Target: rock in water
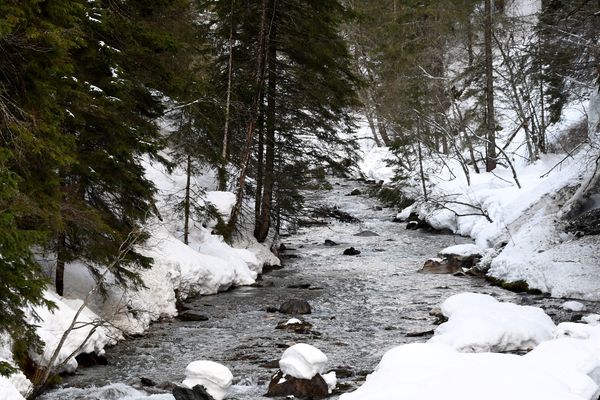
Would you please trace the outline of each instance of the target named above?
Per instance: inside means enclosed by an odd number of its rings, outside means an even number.
[[[344,250],[343,255],[347,255],[352,256],[361,254],[361,252],[360,251],[355,249],[354,247],[347,248],[349,249]]]
[[[355,189],[350,192],[349,196],[354,196],[361,195],[362,193],[359,189]]]
[[[173,389],[172,394],[176,400],[215,400],[206,390],[202,385],[196,385],[191,389],[184,387],[178,386]]]
[[[281,321],[277,324],[276,329],[286,330],[288,331],[292,331],[299,334],[306,334],[311,333],[312,325],[311,323],[295,318],[285,321]]]
[[[271,397],[281,397],[292,396],[303,399],[321,399],[326,398],[329,394],[329,389],[328,385],[320,374],[317,374],[310,379],[300,379],[289,375],[285,375],[280,370],[276,375],[274,375],[269,385],[266,396]]]
[[[214,400],[221,400],[225,398],[233,380],[233,376],[230,370],[225,366],[212,361],[202,360],[191,362],[186,368],[186,379],[181,383],[186,387],[193,390],[198,385],[202,385]]]
[[[358,233],[354,234],[354,236],[363,237],[376,237],[380,235],[372,231],[366,230],[367,231],[362,231]]]
[[[311,314],[311,308],[308,302],[304,300],[298,299],[289,299],[284,302],[279,308],[279,312],[286,314],[293,314],[297,315],[304,314]]]
[[[207,316],[193,311],[187,311],[185,312],[184,312],[179,315],[179,319],[182,321],[208,321],[209,319]]]
[[[440,258],[431,258],[426,260],[422,268],[418,272],[424,273],[437,274],[452,274],[457,272],[461,270],[460,264],[450,264],[447,260]]]
[[[327,246],[336,246],[339,244],[329,239],[327,239],[324,241],[324,245]]]

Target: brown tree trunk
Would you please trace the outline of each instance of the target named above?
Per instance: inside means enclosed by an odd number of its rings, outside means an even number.
[[[497,164],[496,159],[495,132],[496,125],[495,120],[494,95],[493,76],[492,32],[492,9],[491,0],[485,0],[485,32],[484,36],[485,58],[486,88],[486,136],[487,140],[486,145],[486,171],[489,172],[495,169]]]
[[[264,106],[264,94],[262,94],[259,108],[258,129],[258,135],[256,171],[256,182],[255,205],[255,226],[259,225],[261,209],[263,188],[264,172],[264,131],[265,127],[264,118],[265,113]]]
[[[65,295],[64,294],[64,277],[66,258],[66,235],[64,231],[58,234],[57,239],[57,243],[56,248],[57,258],[55,276],[55,283],[56,293],[61,296]]]
[[[223,137],[221,160],[221,164],[218,171],[219,190],[224,192],[227,188],[227,173],[226,169],[228,156],[229,128],[232,80],[233,60],[234,27],[233,17],[235,0],[231,0],[231,9],[229,45],[228,72],[228,77],[226,99],[225,117]]]
[[[271,31],[267,57],[268,63],[267,109],[266,112],[266,136],[265,141],[266,147],[263,194],[261,205],[260,221],[255,228],[255,237],[260,242],[264,242],[269,232],[271,224],[271,215],[273,196],[273,191],[275,180],[274,170],[275,156],[276,129],[275,125],[276,111],[277,72],[276,67],[276,47],[275,43],[277,31],[276,19],[272,21]]]
[[[265,75],[265,69],[266,47],[269,41],[268,34],[268,0],[262,0],[261,5],[261,23],[258,41],[258,47],[255,74],[255,98],[250,111],[250,118],[247,125],[246,132],[246,139],[241,158],[239,175],[237,180],[236,201],[230,215],[227,229],[231,232],[236,228],[243,203],[246,174],[253,146],[255,130],[257,122],[259,104],[263,87]]]
[[[189,231],[190,209],[190,197],[191,175],[191,156],[189,155],[187,156],[186,171],[186,182],[184,204],[184,244],[188,245],[189,241]]]

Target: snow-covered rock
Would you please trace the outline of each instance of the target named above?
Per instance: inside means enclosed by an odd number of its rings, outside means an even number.
[[[197,385],[202,385],[211,396],[216,400],[221,400],[226,397],[233,380],[233,376],[230,370],[224,365],[212,361],[202,360],[191,362],[186,368],[186,377],[182,384],[190,389]]]
[[[590,314],[582,317],[582,321],[591,325],[599,325],[600,323],[600,315],[598,314]]]
[[[540,308],[500,302],[488,295],[472,293],[462,293],[449,297],[441,306],[442,314],[447,317],[448,321],[440,325],[435,331],[435,335],[428,342],[433,343],[441,343],[451,346],[461,352],[486,352],[490,351],[499,352],[528,350],[533,348],[541,342],[552,339],[556,327],[550,317]]]
[[[366,382],[355,392],[343,394],[339,400],[435,400],[442,399],[481,400],[530,400],[534,399],[555,400],[593,400],[597,394],[598,385],[578,368],[574,368],[567,362],[559,372],[545,369],[534,357],[528,358],[516,355],[489,353],[461,353],[446,345],[437,343],[399,345],[385,354],[374,372],[368,376]]]
[[[326,355],[320,350],[313,346],[304,343],[300,343],[292,346],[285,350],[279,362],[280,369],[285,375],[289,375],[301,379],[311,379],[317,374],[322,374],[325,370],[328,359]]]
[[[451,246],[440,251],[439,254],[442,257],[453,256],[465,258],[477,256],[481,256],[484,250],[479,246],[475,244],[461,244],[457,245]]]
[[[580,302],[574,301],[567,301],[562,304],[562,307],[564,310],[578,312],[585,311],[586,308],[584,304]]]
[[[336,373],[337,372],[333,371],[326,374],[323,374],[322,377],[327,384],[329,391],[330,395],[336,387],[337,385],[337,378]]]

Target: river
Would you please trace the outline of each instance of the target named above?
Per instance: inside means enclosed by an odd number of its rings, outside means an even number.
[[[157,383],[182,381],[187,363],[200,359],[208,359],[222,363],[232,369],[234,380],[231,397],[240,400],[262,398],[274,370],[264,367],[265,363],[278,359],[288,345],[301,342],[316,346],[329,356],[331,368],[342,367],[351,376],[340,379],[341,387],[347,390],[357,387],[374,368],[385,351],[400,344],[426,340],[429,336],[413,337],[412,333],[434,330],[435,318],[429,315],[430,310],[452,294],[469,291],[491,294],[501,300],[542,306],[558,321],[572,317],[560,309],[560,301],[537,295],[517,294],[491,286],[482,279],[447,275],[431,275],[416,273],[424,261],[445,247],[470,241],[465,238],[406,230],[404,224],[392,222],[395,210],[379,207],[376,200],[365,195],[347,196],[353,188],[367,190],[363,183],[345,180],[332,180],[333,189],[307,192],[307,204],[313,207],[321,205],[335,206],[362,221],[349,224],[330,219],[326,226],[306,226],[281,241],[287,246],[285,268],[264,275],[260,287],[244,287],[216,295],[192,299],[186,306],[209,317],[208,321],[200,322],[167,321],[154,324],[145,336],[124,341],[107,350],[108,365],[80,369],[76,375],[66,377],[60,387],[42,395],[43,400],[108,399],[134,400],[143,398],[174,399],[157,388],[141,391],[140,377],[147,378]],[[306,317],[317,333],[299,334],[274,329],[278,321],[287,320],[287,316],[266,311],[268,307],[277,307],[288,298],[306,299],[314,311]],[[362,252],[356,256],[342,256],[343,250],[352,246]],[[380,236],[354,236],[364,230],[375,232]],[[334,240],[339,246],[324,246],[325,239]],[[304,284],[305,289],[287,287],[295,284]]]

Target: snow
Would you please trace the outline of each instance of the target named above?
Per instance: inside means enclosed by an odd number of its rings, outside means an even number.
[[[578,312],[585,311],[586,308],[585,305],[580,302],[576,301],[567,301],[562,304],[562,307],[564,310]]]
[[[439,255],[442,256],[455,255],[459,257],[469,257],[483,254],[484,249],[474,244],[463,244],[459,245],[456,245],[448,247],[439,252]]]
[[[336,387],[337,385],[337,378],[336,373],[337,372],[333,371],[326,374],[323,374],[322,377],[328,386],[328,391],[330,395]]]
[[[186,368],[186,377],[182,384],[190,389],[197,385],[202,385],[215,400],[223,400],[227,395],[228,391],[232,384],[233,376],[231,372],[226,366],[212,361],[204,360],[198,360],[190,363]]]
[[[394,168],[388,165],[387,160],[393,158],[391,151],[385,147],[373,147],[369,150],[366,150],[361,160],[359,161],[358,166],[359,170],[369,179],[377,181],[383,181],[386,183],[390,182],[394,175]]]
[[[296,318],[292,318],[288,320],[284,325],[301,324],[302,322],[302,321]]]
[[[311,379],[317,374],[322,374],[328,361],[327,357],[325,354],[315,347],[307,344],[300,343],[292,346],[285,350],[279,362],[280,369],[285,375],[289,375],[299,379]]]
[[[552,339],[556,327],[550,317],[540,308],[528,306],[522,306],[511,303],[500,302],[488,295],[472,293],[462,293],[449,297],[441,306],[442,313],[449,319],[435,330],[435,335],[428,342],[433,343],[442,343],[452,347],[461,352],[494,352],[525,351],[533,348],[541,342]]]
[[[101,318],[85,306],[77,319],[73,330],[69,333],[58,354],[53,367],[62,366],[59,371],[73,372],[78,365],[74,357],[68,360],[68,356],[72,354],[76,355],[84,353],[95,353],[100,355],[104,353],[104,347],[116,343],[114,331],[107,326]],[[29,323],[37,325],[36,332],[45,345],[41,354],[31,354],[34,361],[40,365],[48,365],[63,335],[68,329],[75,317],[77,311],[82,305],[84,301],[77,299],[67,299],[47,290],[44,294],[45,298],[55,303],[57,307],[55,311],[50,311],[43,307],[35,307],[34,312],[41,318],[40,322],[30,319]]]
[[[593,400],[597,394],[598,386],[588,375],[568,363],[557,365],[557,369],[545,368],[542,359],[544,354],[534,357],[492,353],[461,353],[449,346],[438,343],[417,343],[400,346],[392,349],[385,354],[374,372],[368,376],[366,381],[357,391],[341,395],[340,400],[436,400],[442,398],[468,400],[479,400],[484,398],[490,400],[529,400],[534,399],[557,400]]]
[[[22,400],[29,392],[31,388],[31,383],[22,372],[17,372],[7,377],[3,376],[0,376],[0,400]],[[6,362],[14,367],[15,365],[11,351],[12,341],[7,334],[0,334],[0,362]]]
[[[596,325],[600,324],[600,315],[598,314],[588,314],[590,315],[583,316],[581,320],[586,323],[590,324],[591,325]]]

